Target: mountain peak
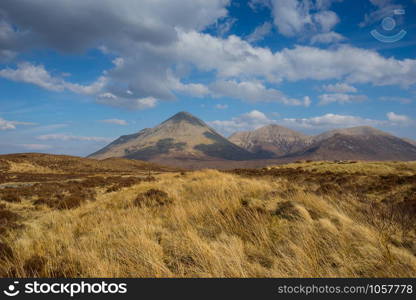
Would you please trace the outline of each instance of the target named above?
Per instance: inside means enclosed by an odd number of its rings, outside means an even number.
[[[90,157],[101,159],[112,157],[121,157],[144,160],[189,159],[209,160],[216,159],[241,160],[256,158],[252,153],[232,143],[207,125],[201,120],[187,112],[179,112],[160,124],[153,128],[147,129],[135,134],[121,137],[101,150],[91,155]]]
[[[190,123],[194,125],[201,126],[207,126],[203,121],[186,111],[181,111],[174,115],[170,118],[163,122],[162,124],[173,122],[173,123],[186,122]]]
[[[392,136],[388,133],[380,130],[370,126],[358,126],[354,127],[337,129],[325,132],[319,135],[315,136],[315,141],[318,141],[329,138],[337,134],[339,134],[351,136]]]

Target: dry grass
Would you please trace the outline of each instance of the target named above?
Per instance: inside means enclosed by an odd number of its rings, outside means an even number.
[[[9,201],[3,209],[16,211],[24,218],[23,227],[8,231],[1,239],[0,253],[5,253],[0,259],[0,275],[23,277],[31,276],[50,277],[416,277],[416,264],[415,219],[398,211],[378,200],[379,194],[360,186],[362,195],[346,190],[351,173],[337,177],[340,171],[324,175],[320,172],[306,173],[296,169],[300,165],[285,167],[296,172],[285,171],[279,174],[267,171],[224,173],[212,170],[157,175],[157,181],[145,181],[113,191],[97,187],[95,200],[81,203],[71,209],[59,210],[43,206],[35,206],[32,200],[25,199],[20,203]],[[408,169],[413,169],[412,164],[393,167],[395,175],[397,169],[407,167],[405,180],[387,177],[390,192],[405,194],[415,186]],[[334,185],[322,190],[322,175],[331,178],[325,183]],[[390,203],[405,203],[404,196]],[[414,204],[414,193],[406,200]],[[360,174],[359,179],[363,184],[367,181]],[[310,175],[318,174],[315,180]]]

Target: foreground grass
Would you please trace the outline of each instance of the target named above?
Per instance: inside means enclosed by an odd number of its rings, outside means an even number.
[[[205,170],[183,174],[161,174],[156,182],[144,182],[115,192],[105,193],[98,192],[96,201],[83,203],[80,207],[66,210],[56,210],[42,206],[34,208],[30,201],[14,204],[6,203],[10,209],[23,210],[27,215],[24,227],[10,232],[2,239],[10,248],[10,255],[4,256],[0,264],[0,274],[6,276],[29,277],[33,276],[48,277],[416,277],[416,255],[414,224],[406,228],[395,222],[383,222],[385,215],[377,213],[368,214],[367,205],[348,192],[336,194],[319,194],[311,192],[311,186],[306,189],[297,182],[278,177],[272,178],[267,176],[247,177],[210,170]]]

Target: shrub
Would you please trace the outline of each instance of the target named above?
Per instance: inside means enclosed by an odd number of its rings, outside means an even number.
[[[0,260],[4,260],[12,259],[14,256],[13,251],[9,245],[0,242]]]
[[[142,207],[146,206],[149,207],[159,207],[171,204],[173,203],[173,201],[166,192],[156,189],[151,189],[147,191],[138,195],[136,199],[135,199],[133,203],[135,206]]]
[[[45,258],[39,255],[35,254],[27,260],[25,262],[23,266],[23,268],[25,272],[27,277],[33,277],[41,275],[47,261]]]

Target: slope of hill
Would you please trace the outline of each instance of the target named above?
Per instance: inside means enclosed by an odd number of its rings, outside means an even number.
[[[191,160],[245,160],[255,158],[255,155],[244,149],[234,144],[219,134],[202,121],[190,114],[185,112],[181,112],[153,128],[149,129],[145,129],[135,134],[123,136],[97,152],[90,155],[91,158],[102,159],[113,157],[122,157],[134,159],[151,160],[164,160],[168,159]]]
[[[416,140],[411,139],[407,138],[403,138],[403,140],[415,146],[416,146]]]
[[[21,173],[35,173],[39,174],[46,173],[50,174],[57,173],[84,173],[117,172],[131,172],[151,170],[156,171],[169,171],[174,169],[172,168],[158,165],[154,163],[135,160],[131,160],[120,158],[110,158],[99,161],[98,160],[64,155],[57,155],[34,153],[24,153],[20,154],[16,154],[0,155],[0,171],[4,172]]]
[[[230,136],[229,140],[234,143],[254,153],[270,153],[276,156],[282,156],[300,151],[310,145],[312,141],[311,137],[287,128],[275,124],[262,127],[253,131],[238,132]]]
[[[400,160],[416,160],[416,146],[407,140],[398,138],[386,132],[367,126],[361,126],[349,128],[336,129],[311,137],[277,125],[269,125],[251,132],[241,132],[233,134],[229,139],[237,144],[250,151],[270,151],[274,153],[277,159],[287,162],[287,159],[330,160]]]
[[[262,169],[242,169],[226,172],[207,170],[182,173],[170,173],[154,174],[153,178],[116,176],[94,176],[57,183],[42,182],[32,187],[21,186],[0,190],[0,277],[25,278],[43,277],[54,278],[160,277],[164,278],[181,277],[260,277],[264,278],[287,277],[399,277],[414,278],[416,273],[416,200],[414,196],[416,180],[416,163],[403,162],[338,164],[333,162],[312,162],[287,165]],[[30,183],[41,175],[27,174]]]
[[[356,126],[358,127],[344,128],[336,129],[324,132],[324,133],[317,135],[313,137],[314,142],[317,142],[330,138],[335,135],[338,134],[349,136],[391,136],[391,134],[385,132],[369,126]]]
[[[359,128],[340,130],[334,131],[317,136],[313,144],[304,150],[293,154],[292,157],[315,160],[381,160],[403,160],[405,161],[416,160],[416,147],[402,139],[396,137],[387,133],[371,128]]]

